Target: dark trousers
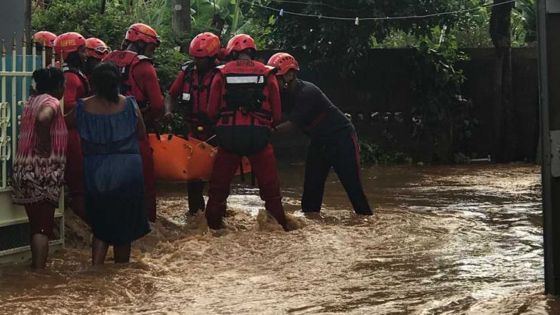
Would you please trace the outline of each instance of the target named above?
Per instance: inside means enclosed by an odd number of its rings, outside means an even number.
[[[147,138],[144,140],[139,141],[139,148],[142,159],[143,166],[144,186],[144,204],[149,221],[155,222],[156,218],[156,195],[155,176],[153,154],[153,150],[150,145]]]
[[[311,143],[308,149],[305,170],[305,175],[304,190],[302,198],[302,210],[305,212],[319,212],[321,208],[323,198],[325,181],[332,166],[338,176],[349,198],[356,213],[366,215],[371,215],[372,211],[365,195],[361,181],[360,170],[359,146],[355,132],[345,132],[326,140],[322,140],[312,139]]]
[[[215,229],[222,227],[222,220],[225,215],[227,198],[230,193],[230,186],[236,171],[241,163],[242,156],[236,154],[219,148],[215,160],[212,175],[209,184],[209,198],[206,210],[206,216],[209,227]],[[277,165],[272,146],[269,144],[264,149],[255,154],[248,156],[254,174],[257,180],[261,199],[265,202],[265,208],[277,221],[281,225],[286,229],[286,219],[281,200],[280,185],[277,170]]]
[[[191,181],[187,183],[188,210],[189,213],[193,214],[200,210],[205,210],[205,203],[204,199],[203,194],[205,183],[204,181]]]
[[[187,186],[188,212],[191,214],[194,214],[200,210],[204,211],[205,207],[205,203],[203,195],[204,192],[205,182],[201,180],[188,181]],[[210,139],[213,131],[213,127],[208,125],[204,125],[202,133],[196,130],[197,129],[191,131],[188,136],[197,140],[206,142],[212,145],[216,145],[214,139]],[[197,124],[191,123],[191,127]]]

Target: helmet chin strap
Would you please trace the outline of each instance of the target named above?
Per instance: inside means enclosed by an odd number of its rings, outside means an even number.
[[[283,82],[283,87],[284,89],[288,89],[294,80],[295,78],[293,77],[289,80],[284,79],[283,81],[284,83]]]
[[[139,41],[135,41],[137,42],[131,42],[129,43],[129,47],[132,47],[132,50],[140,55],[144,55],[147,44],[143,42]]]

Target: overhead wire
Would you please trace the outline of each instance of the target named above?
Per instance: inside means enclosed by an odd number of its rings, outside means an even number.
[[[488,3],[480,5],[474,8],[463,9],[426,14],[420,15],[398,16],[374,17],[346,17],[322,15],[312,14],[308,14],[286,10],[282,8],[275,8],[257,3],[254,1],[249,1],[253,7],[254,6],[276,12],[281,16],[290,15],[302,17],[315,18],[327,20],[354,21],[356,25],[361,21],[376,21],[422,19],[437,17],[448,15],[453,15],[477,11],[483,8],[488,8],[500,6],[517,2],[515,0],[511,0],[495,4],[496,3]],[[284,2],[288,3],[289,0],[272,0],[275,2]],[[293,3],[306,3],[302,1],[289,1]],[[315,2],[306,2],[309,4],[320,4]]]
[[[338,7],[327,3],[321,2],[306,1],[286,0],[270,0],[273,2],[283,4],[281,3],[292,4],[299,4],[306,5],[321,6],[330,8],[335,10],[351,12],[355,12],[359,10],[360,9],[354,9]]]

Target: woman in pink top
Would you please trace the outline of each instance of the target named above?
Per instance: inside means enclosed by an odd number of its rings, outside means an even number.
[[[53,237],[54,212],[59,200],[63,183],[65,165],[66,161],[67,130],[59,102],[63,95],[64,89],[64,76],[61,70],[53,67],[46,69],[40,69],[33,72],[34,92],[25,106],[21,124],[17,151],[13,167],[13,203],[24,205],[30,222],[31,234],[32,268],[45,268],[48,251],[48,240]]]

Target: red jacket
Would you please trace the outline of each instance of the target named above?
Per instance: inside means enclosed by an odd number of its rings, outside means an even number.
[[[89,92],[89,85],[86,76],[77,71],[73,71],[66,69],[64,72],[65,81],[64,100],[64,112],[67,113],[74,109],[76,105],[78,99],[83,98],[88,96]]]
[[[105,57],[102,61],[109,61],[114,62],[119,68],[125,68],[128,75],[124,84],[128,85],[130,89],[122,93],[128,96],[134,96],[138,103],[148,103],[150,106],[143,110],[144,116],[144,121],[149,124],[152,123],[164,113],[164,100],[161,91],[158,78],[154,67],[150,59],[145,56],[137,54],[131,51],[114,51]]]
[[[228,111],[225,98],[226,94],[226,81],[229,76],[233,83],[238,77],[251,79],[256,76],[259,80],[264,79],[265,85],[263,89],[264,101],[263,99],[261,109],[270,113],[268,119],[257,113],[251,113],[244,115],[239,109],[235,114],[235,119],[238,125],[246,123],[247,116],[251,116],[254,120],[256,125],[271,127],[280,123],[282,117],[281,108],[281,102],[278,82],[275,76],[272,72],[272,68],[266,66],[258,61],[250,60],[235,60],[229,62],[223,66],[219,67],[219,72],[213,79],[210,91],[210,96],[208,104],[208,114],[211,119],[216,120],[218,126],[222,124],[220,115]]]
[[[205,123],[199,121],[199,114],[208,115],[208,106],[210,94],[210,90],[213,79],[217,72],[214,68],[204,73],[201,77],[197,69],[189,69],[188,66],[183,66],[183,69],[178,74],[169,91],[169,95],[174,99],[178,99],[180,103],[188,103],[189,108],[186,110],[190,116],[186,118],[192,123]]]

